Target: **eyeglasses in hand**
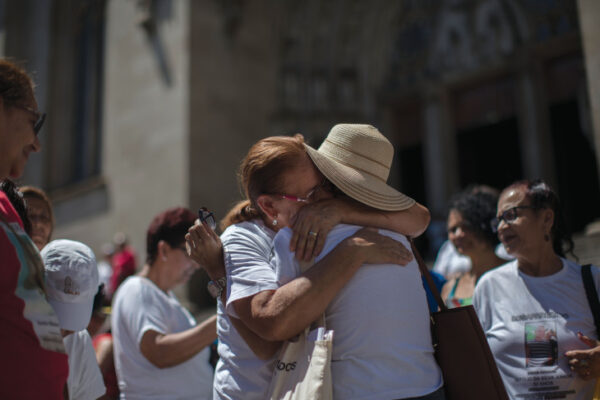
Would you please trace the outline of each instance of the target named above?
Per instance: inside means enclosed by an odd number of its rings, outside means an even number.
[[[216,228],[216,221],[215,221],[213,213],[209,211],[204,207],[203,207],[198,211],[198,215],[201,222],[206,222],[209,227],[213,230],[217,229]]]

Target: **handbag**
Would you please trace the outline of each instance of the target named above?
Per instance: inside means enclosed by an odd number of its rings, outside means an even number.
[[[328,400],[333,399],[331,371],[331,362],[333,335],[333,330],[326,331],[325,314],[294,338],[284,342],[274,369],[268,392],[268,399],[275,400]],[[313,263],[301,263],[300,267],[302,272],[306,271]]]
[[[416,249],[412,240],[410,240],[413,253],[418,264],[419,268],[438,304],[440,310],[431,314],[431,321],[432,337],[436,360],[442,371],[446,400],[508,400],[508,396],[500,375],[492,353],[478,318],[472,305],[449,309],[444,303],[423,260]]]
[[[593,279],[591,271],[591,264],[583,265],[581,271],[583,283],[588,301],[593,317],[596,328],[598,338],[600,338],[600,302],[598,299],[598,294]],[[593,400],[600,400],[600,379],[598,379],[595,386]]]

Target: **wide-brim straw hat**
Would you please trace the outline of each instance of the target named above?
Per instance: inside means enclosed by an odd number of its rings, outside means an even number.
[[[338,124],[333,127],[318,150],[306,145],[306,149],[313,162],[323,175],[345,194],[359,202],[377,209],[388,211],[396,211],[408,209],[415,203],[413,199],[398,191],[387,184],[389,173],[393,158],[394,149],[391,143],[374,126],[357,124]]]

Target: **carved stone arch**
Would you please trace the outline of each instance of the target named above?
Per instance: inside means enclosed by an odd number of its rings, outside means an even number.
[[[438,20],[438,25],[431,48],[430,59],[430,68],[434,71],[442,71],[446,69],[471,69],[477,67],[478,63],[474,48],[472,41],[472,37],[468,29],[468,14],[462,10],[446,9],[440,13]]]
[[[479,54],[482,58],[487,60],[495,58],[498,54],[507,55],[514,51],[515,47],[515,35],[512,30],[506,13],[499,0],[489,0],[480,3],[474,10],[474,31]]]

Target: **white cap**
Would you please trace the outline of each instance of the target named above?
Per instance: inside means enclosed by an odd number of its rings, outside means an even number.
[[[94,254],[90,248],[82,243],[74,241],[61,239],[52,241],[45,246],[41,253],[45,268],[45,283],[48,300],[58,317],[61,329],[79,331],[86,328],[91,318],[94,297],[98,290],[99,280],[98,270]]]

